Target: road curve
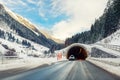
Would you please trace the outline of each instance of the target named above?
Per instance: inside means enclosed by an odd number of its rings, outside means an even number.
[[[106,71],[94,65],[89,62],[85,61],[65,61],[63,62],[59,62],[53,65],[43,68],[37,69],[22,73],[23,74],[20,74],[6,78],[0,80],[120,80],[120,77],[118,77],[109,73]]]

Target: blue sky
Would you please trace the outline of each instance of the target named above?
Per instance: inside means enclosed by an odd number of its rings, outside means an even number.
[[[93,24],[95,19],[100,17],[103,13],[104,10],[106,6],[106,4],[108,0],[0,0],[0,2],[6,6],[11,10],[16,13],[26,18],[36,25],[38,27],[45,30],[50,31],[50,34],[54,37],[59,39],[64,40],[68,37],[70,37],[75,34],[84,31],[89,30],[91,26],[91,24]]]
[[[17,13],[28,19],[35,24],[38,25],[42,26],[46,28],[50,28],[56,23],[61,21],[62,20],[68,19],[69,17],[63,13],[58,16],[56,15],[55,17],[53,13],[52,15],[51,10],[50,12],[48,11],[52,9],[52,6],[50,5],[52,1],[53,0],[43,0],[44,4],[43,6],[43,3],[38,4],[37,2],[41,1],[39,0],[20,0],[24,2],[22,3],[18,1],[19,6],[18,4],[18,6],[14,4],[7,4],[16,0],[11,1],[13,0],[5,0],[9,2],[5,5],[9,7],[10,5],[10,9],[16,13]],[[40,14],[44,14],[44,16],[42,15]],[[23,4],[24,3],[26,4]],[[14,8],[15,7],[17,8]]]

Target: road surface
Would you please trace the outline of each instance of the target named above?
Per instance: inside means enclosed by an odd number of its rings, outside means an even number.
[[[9,77],[2,79],[0,79],[1,80],[120,80],[120,77],[118,77],[109,73],[106,71],[94,65],[87,61],[65,61],[63,62],[59,62],[52,65],[44,68],[40,68],[33,70],[29,71],[19,74]]]

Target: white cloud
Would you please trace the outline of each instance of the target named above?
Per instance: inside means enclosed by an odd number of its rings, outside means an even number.
[[[76,21],[68,20],[70,21],[62,21],[55,24],[51,30],[52,30],[52,36],[59,39],[64,40],[68,37],[70,37],[75,34],[81,31],[89,30],[88,29],[88,27],[85,27],[81,26],[80,28],[80,22]]]
[[[32,4],[37,4],[37,1],[33,0],[28,0],[26,1]]]
[[[56,15],[59,14],[57,15],[64,13],[66,13],[66,15],[71,16],[70,20],[68,21],[64,21],[64,20],[55,24],[52,29],[53,33],[53,36],[60,39],[64,40],[67,37],[69,37],[78,32],[83,32],[81,31],[89,30],[91,26],[92,23],[93,25],[95,18],[99,18],[103,13],[104,10],[106,6],[106,4],[108,0],[74,0],[76,1],[72,0],[52,0],[53,11],[55,11]]]
[[[69,37],[75,33],[73,32],[79,31],[77,28],[77,27],[70,26],[74,24],[72,23],[68,21],[62,21],[60,22],[55,25],[54,26],[52,30],[53,32],[53,36],[57,38],[59,38],[63,40],[64,38]],[[75,26],[76,25],[74,25],[74,26]]]
[[[11,5],[18,7],[15,5],[27,6],[27,5],[24,1],[20,0],[16,1],[17,0],[0,0],[0,2],[6,5],[6,6]]]
[[[59,1],[57,0],[58,1],[52,0],[39,0],[37,4],[39,12],[39,15],[44,19],[50,18],[54,18],[58,16],[59,16],[65,12],[61,11],[59,5],[58,7],[58,3],[60,6],[59,2],[60,0]]]
[[[37,5],[39,8],[38,7],[39,15],[44,18],[45,18],[45,16],[48,10],[44,7],[46,6],[43,0],[40,0],[37,4]]]
[[[28,7],[27,3],[22,0],[17,0],[19,1],[13,0],[0,0],[0,4],[1,3],[5,5],[9,8],[14,11],[14,10],[18,10],[26,8],[28,8]]]

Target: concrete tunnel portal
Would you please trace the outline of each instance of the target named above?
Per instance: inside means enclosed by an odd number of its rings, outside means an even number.
[[[73,55],[75,58],[75,60],[86,60],[86,59],[88,56],[87,50],[82,46],[80,45],[76,45],[72,46],[68,49],[66,57],[68,60],[70,56]]]

